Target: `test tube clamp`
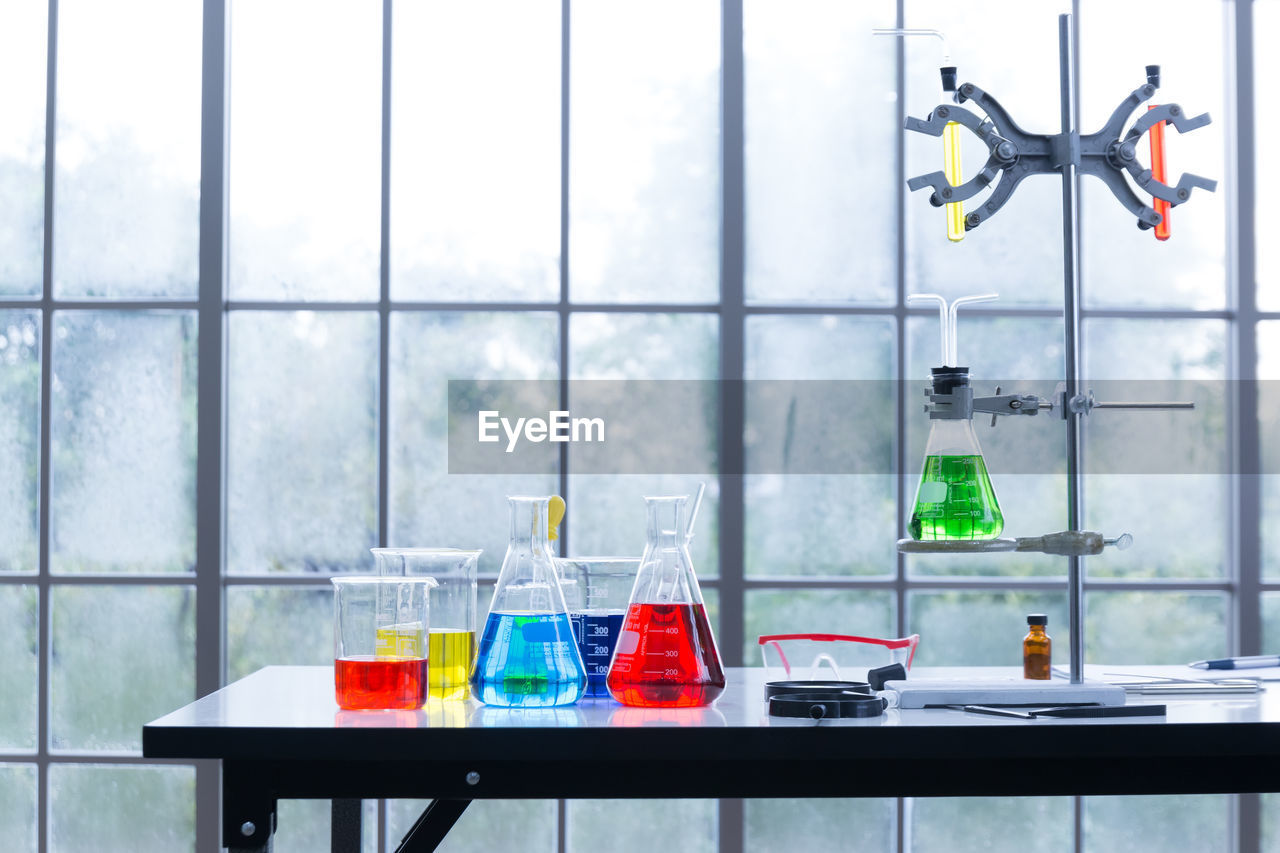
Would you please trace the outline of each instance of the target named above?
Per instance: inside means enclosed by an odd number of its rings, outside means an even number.
[[[1124,133],[1124,128],[1131,115],[1154,95],[1160,83],[1159,66],[1148,65],[1146,84],[1137,88],[1119,104],[1100,131],[1083,136],[1073,130],[1055,134],[1031,134],[1022,129],[993,95],[966,81],[955,93],[956,104],[938,104],[926,119],[906,118],[905,129],[940,137],[948,123],[955,121],[979,137],[989,150],[986,163],[976,175],[959,186],[952,186],[942,170],[914,177],[907,182],[911,191],[932,187],[930,203],[936,206],[965,201],[994,184],[988,199],[965,216],[965,231],[974,229],[995,214],[1007,202],[1023,179],[1034,174],[1061,174],[1066,166],[1101,179],[1121,204],[1137,218],[1138,227],[1145,230],[1160,224],[1164,217],[1139,197],[1123,176],[1127,172],[1139,188],[1172,206],[1187,202],[1193,189],[1216,190],[1216,181],[1185,172],[1174,187],[1162,182],[1137,160],[1137,141],[1158,123],[1170,123],[1182,134],[1210,124],[1209,113],[1189,118],[1178,104],[1164,104],[1148,110]],[[986,114],[982,118],[960,105],[970,100]]]

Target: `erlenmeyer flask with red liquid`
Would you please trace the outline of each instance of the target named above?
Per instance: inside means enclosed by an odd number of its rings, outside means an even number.
[[[684,521],[685,496],[673,497],[645,497],[648,509],[647,542],[606,681],[610,694],[624,705],[643,707],[688,707],[709,705],[723,693],[725,677],[692,564]]]

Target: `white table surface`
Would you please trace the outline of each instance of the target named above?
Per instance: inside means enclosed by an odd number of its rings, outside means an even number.
[[[1280,668],[1209,673],[1213,676],[1243,676],[1278,680],[1258,694],[1200,696],[1129,695],[1128,703],[1167,705],[1166,717],[1020,720],[944,709],[888,710],[881,717],[820,721],[769,717],[764,700],[764,668],[729,668],[727,690],[713,706],[703,708],[659,709],[625,707],[608,698],[582,700],[576,705],[557,708],[505,708],[485,706],[474,700],[430,700],[423,709],[408,711],[345,711],[336,707],[332,667],[272,666],[259,671],[148,724],[149,729],[191,728],[224,729],[241,727],[295,729],[555,727],[559,728],[655,726],[741,727],[814,726],[1020,726],[1177,723],[1280,722]],[[1132,679],[1106,675],[1111,673],[1159,675],[1177,677],[1206,677],[1205,671],[1179,666],[1087,665],[1085,677],[1116,681]],[[1019,671],[1008,667],[940,668],[917,667],[910,672],[913,677],[1008,677]]]

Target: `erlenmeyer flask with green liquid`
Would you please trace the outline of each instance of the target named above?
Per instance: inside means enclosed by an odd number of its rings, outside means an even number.
[[[909,534],[916,540],[983,540],[999,538],[1004,521],[972,422],[972,396],[968,367],[951,367],[958,361],[955,350],[957,308],[962,304],[994,298],[994,294],[959,298],[948,306],[944,298],[933,294],[915,294],[910,299],[930,299],[939,302],[944,366],[932,369],[931,406],[929,410],[931,428],[925,451],[924,464],[908,526]]]
[[[909,534],[916,540],[980,540],[997,538],[1001,534],[1004,521],[970,417],[961,419],[933,419],[926,448],[923,469],[909,523]],[[968,373],[954,368],[944,376],[934,371],[934,390],[938,393],[939,384],[954,386],[958,383],[968,384]]]

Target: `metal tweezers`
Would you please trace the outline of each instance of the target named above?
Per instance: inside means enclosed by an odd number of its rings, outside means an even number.
[[[1149,679],[1141,682],[1113,682],[1113,685],[1122,687],[1126,693],[1154,695],[1177,695],[1196,694],[1200,695],[1253,694],[1260,692],[1265,688],[1259,679],[1239,677],[1193,679],[1125,673],[1105,673],[1103,675]]]

